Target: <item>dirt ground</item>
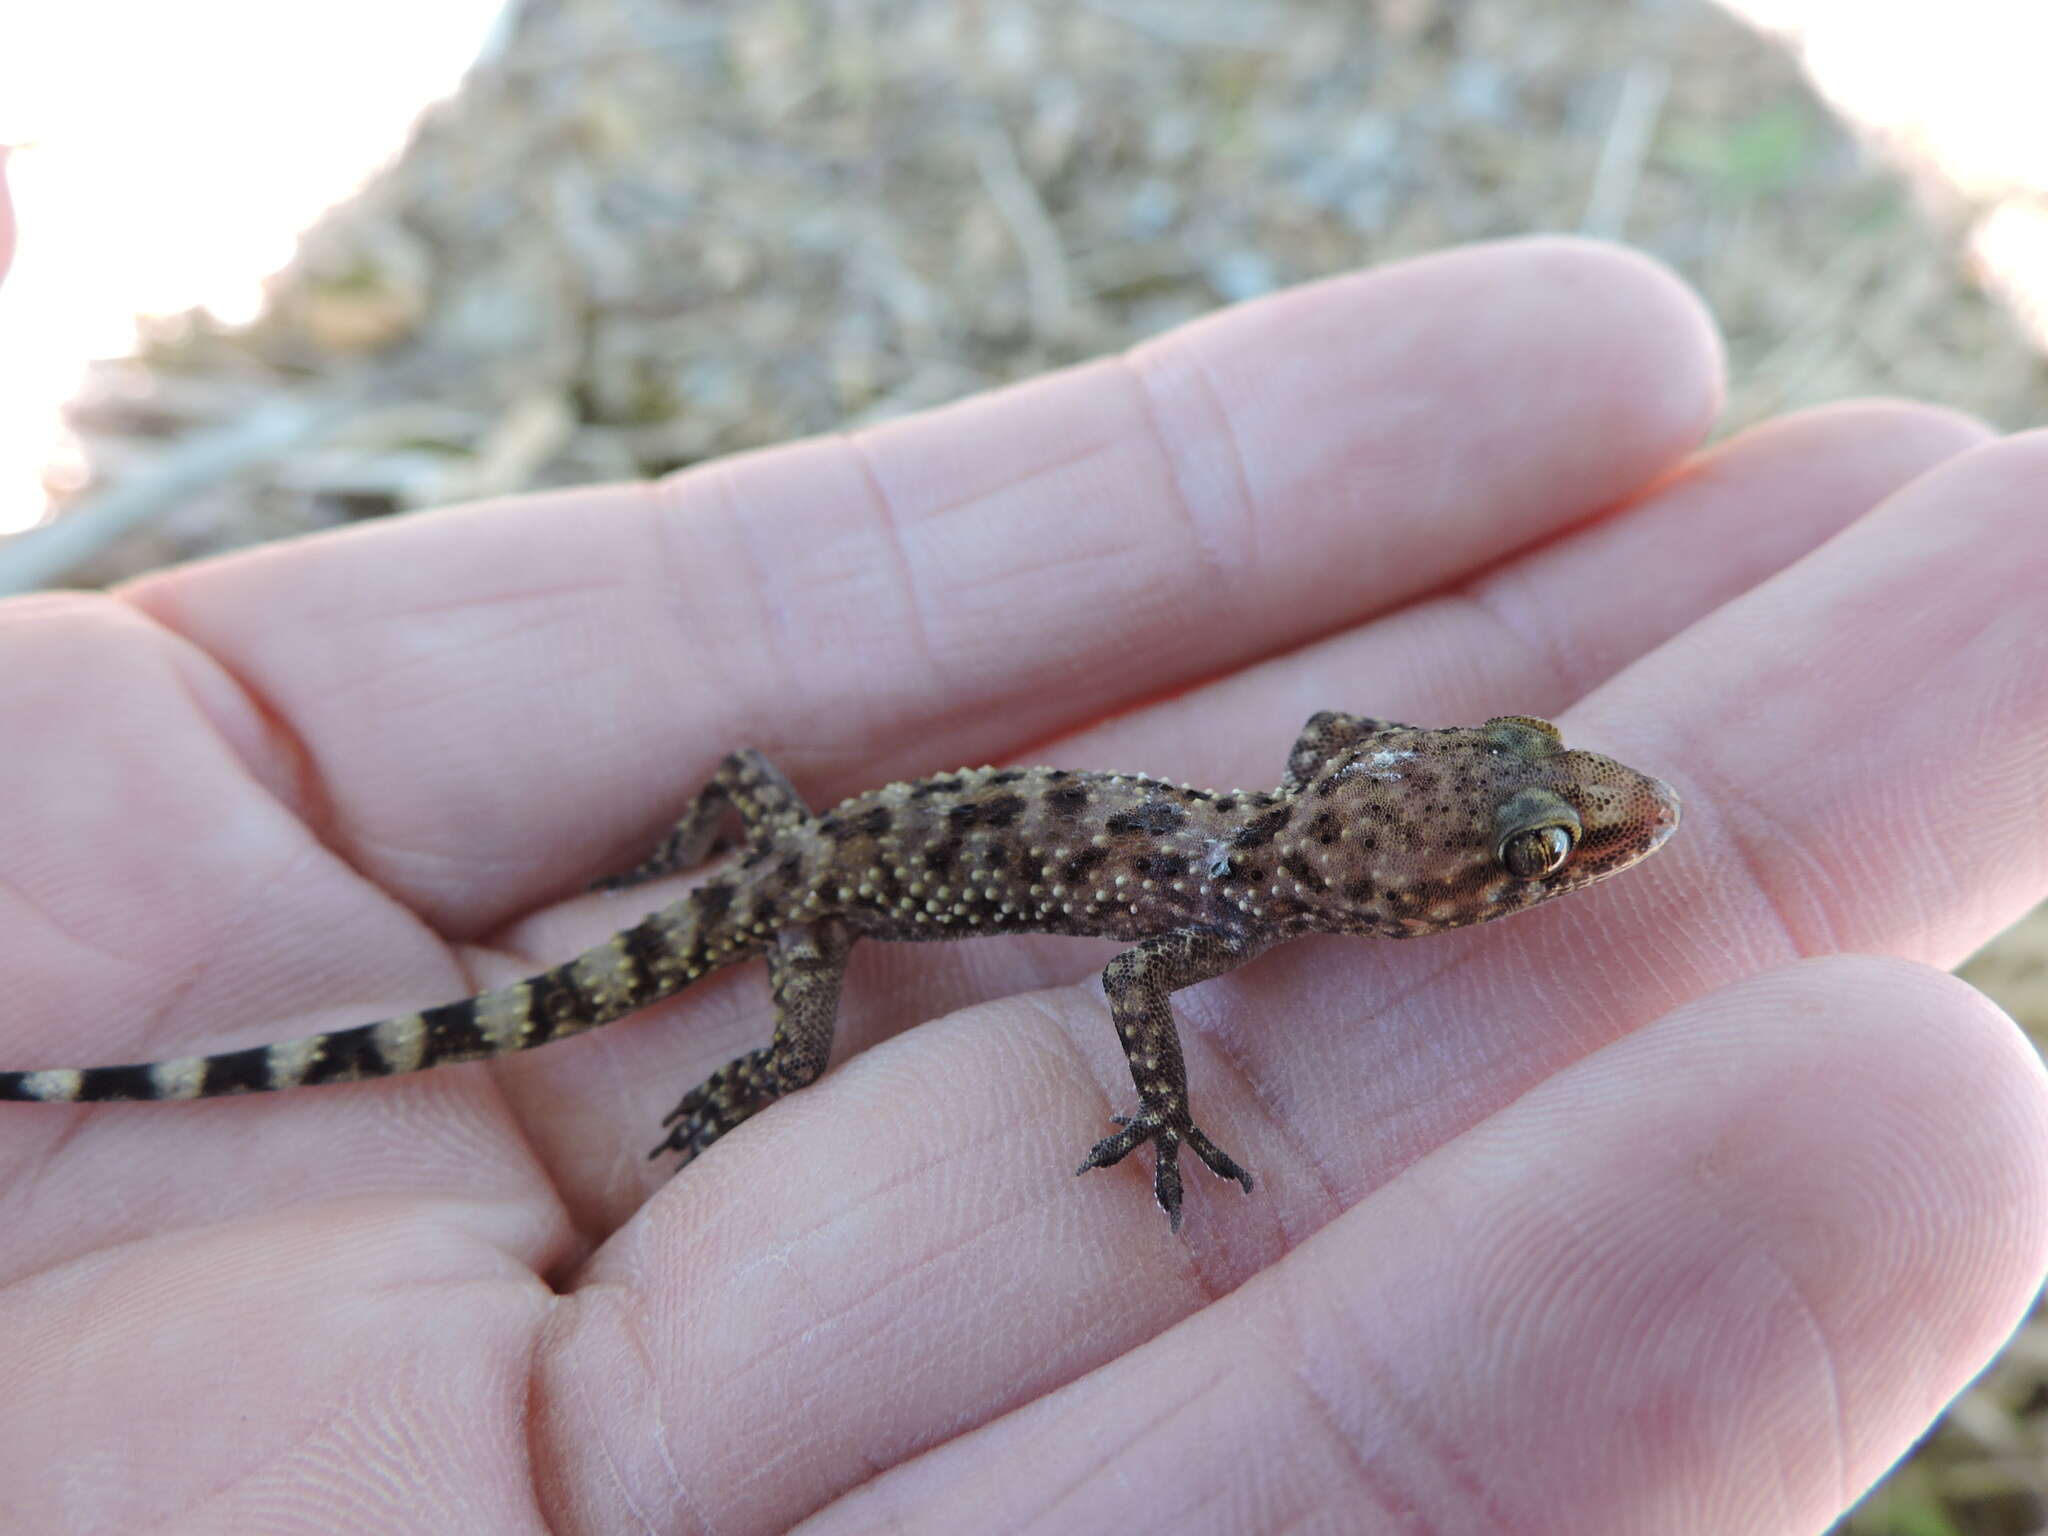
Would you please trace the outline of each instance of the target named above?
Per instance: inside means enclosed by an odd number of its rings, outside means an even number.
[[[680,7],[662,0],[532,0],[458,97],[430,114],[402,159],[309,235],[255,330],[229,335],[197,315],[149,324],[140,360],[106,366],[76,418],[100,484],[147,492],[188,464],[193,443],[282,397],[307,405],[306,425],[196,492],[182,489],[70,577],[101,582],[180,558],[367,516],[515,489],[656,474],[717,454],[875,420],[1116,348],[1221,304],[1334,271],[1468,240],[1540,229],[1586,230],[1643,246],[1698,285],[1728,334],[1733,390],[1723,432],[1808,403],[1881,392],[1937,399],[2012,428],[2048,419],[2048,368],[2009,313],[1979,290],[1964,249],[1971,197],[1831,116],[1782,50],[1706,4],[1467,0],[771,0]],[[1916,1536],[2040,1531],[2048,1514],[2048,1323],[2037,1322],[1845,1530]],[[2048,1041],[2048,910],[1993,943],[1962,972]]]

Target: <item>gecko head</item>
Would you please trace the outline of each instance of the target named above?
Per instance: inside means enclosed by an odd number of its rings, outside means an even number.
[[[1534,717],[1508,716],[1475,727],[1434,730],[1392,726],[1335,758],[1302,792],[1307,804],[1329,811],[1342,834],[1324,853],[1324,877],[1333,894],[1342,891],[1350,914],[1388,936],[1408,936],[1468,925],[1518,911],[1625,870],[1662,846],[1679,824],[1680,799],[1665,783],[1599,754],[1566,748],[1556,727]]]

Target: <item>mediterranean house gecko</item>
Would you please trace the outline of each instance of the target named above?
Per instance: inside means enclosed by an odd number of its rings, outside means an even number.
[[[737,858],[683,896],[561,966],[457,1002],[295,1041],[142,1064],[0,1073],[0,1099],[70,1102],[177,1100],[380,1077],[526,1050],[603,1025],[678,991],[714,969],[758,956],[767,960],[776,1023],[771,1044],[733,1060],[682,1097],[653,1156],[673,1151],[685,1162],[781,1095],[814,1082],[827,1067],[843,970],[856,940],[943,940],[1006,932],[1108,937],[1131,942],[1102,975],[1140,1106],[1092,1148],[1078,1172],[1114,1165],[1143,1143],[1153,1144],[1155,1198],[1178,1231],[1183,1196],[1177,1157],[1184,1143],[1216,1174],[1252,1189],[1253,1177],[1195,1125],[1169,994],[1231,970],[1274,944],[1311,932],[1407,938],[1503,917],[1628,868],[1658,848],[1678,825],[1679,799],[1667,785],[1601,755],[1565,748],[1555,726],[1531,717],[1499,717],[1473,728],[1428,729],[1325,711],[1306,722],[1273,792],[1214,792],[1136,775],[1043,768],[977,768],[880,788],[814,815],[769,760],[751,749],[730,754],[648,860],[598,886],[618,890],[698,865],[718,851],[729,812],[743,829]]]

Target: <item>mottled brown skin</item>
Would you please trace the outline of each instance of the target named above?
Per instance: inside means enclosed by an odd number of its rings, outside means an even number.
[[[1478,727],[1430,730],[1326,711],[1308,721],[1273,792],[1223,794],[1138,776],[1047,768],[976,769],[875,789],[816,816],[759,752],[734,752],[647,861],[602,885],[619,889],[696,865],[712,855],[730,815],[745,834],[739,857],[694,890],[562,966],[459,1002],[293,1042],[146,1064],[0,1074],[0,1098],[63,1102],[181,1099],[379,1077],[527,1049],[617,1020],[724,965],[761,955],[768,963],[776,1023],[771,1044],[728,1063],[682,1098],[657,1149],[689,1159],[779,1096],[816,1080],[829,1058],[842,973],[857,939],[935,940],[1008,932],[1110,937],[1133,943],[1106,967],[1103,983],[1138,1092],[1139,1110],[1092,1148],[1080,1171],[1115,1164],[1144,1142],[1154,1145],[1156,1199],[1178,1229],[1182,1196],[1177,1156],[1184,1143],[1216,1173],[1252,1189],[1252,1177],[1195,1126],[1169,994],[1232,969],[1272,945],[1309,932],[1408,938],[1505,916],[1622,870],[1656,850],[1678,824],[1679,802],[1668,786],[1602,756],[1566,749],[1548,722],[1503,716]]]

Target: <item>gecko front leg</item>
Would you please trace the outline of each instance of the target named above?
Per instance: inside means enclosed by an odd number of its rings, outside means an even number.
[[[1212,1142],[1193,1122],[1180,1043],[1169,999],[1173,991],[1221,975],[1258,954],[1271,942],[1209,927],[1190,927],[1149,939],[1113,959],[1103,972],[1103,984],[1141,1103],[1136,1115],[1114,1117],[1124,1129],[1097,1142],[1077,1173],[1116,1164],[1142,1143],[1152,1142],[1155,1155],[1155,1197],[1177,1232],[1181,1218],[1182,1185],[1176,1159],[1182,1143],[1191,1147],[1217,1176],[1235,1180],[1249,1193],[1253,1177]]]

